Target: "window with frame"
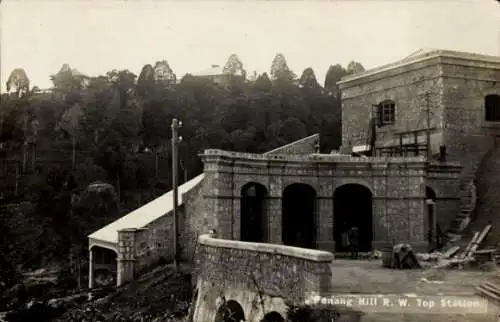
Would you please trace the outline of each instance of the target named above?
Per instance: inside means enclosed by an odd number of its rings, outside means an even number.
[[[387,125],[391,125],[395,123],[395,102],[391,100],[381,102],[378,106],[378,112],[377,110],[378,118],[378,125],[381,126]]]
[[[485,110],[485,119],[486,121],[495,122],[500,122],[500,95],[492,94],[493,95],[489,95],[485,96],[484,102]]]

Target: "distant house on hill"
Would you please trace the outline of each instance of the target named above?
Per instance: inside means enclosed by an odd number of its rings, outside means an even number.
[[[63,64],[63,65],[59,72],[55,74],[50,76],[55,88],[59,89],[64,88],[71,87],[69,86],[76,87],[87,87],[90,81],[90,77],[69,66],[69,64]]]
[[[229,83],[232,79],[239,78],[244,79],[244,75],[240,73],[232,74],[224,72],[224,68],[222,66],[213,64],[210,68],[198,72],[192,73],[192,77],[202,78],[210,80],[214,83],[224,85]]]

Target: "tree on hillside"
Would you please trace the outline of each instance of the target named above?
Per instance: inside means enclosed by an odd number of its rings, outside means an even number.
[[[17,95],[19,97],[25,94],[29,91],[30,87],[30,81],[24,69],[20,68],[15,68],[10,74],[6,83],[7,92],[14,91]]]
[[[339,64],[335,64],[337,65],[331,65],[328,70],[325,79],[325,89],[330,92],[332,96],[339,98],[340,96],[340,92],[336,83],[340,81],[342,77],[346,76],[348,73],[346,69]]]
[[[263,74],[259,75],[254,84],[254,88],[264,91],[270,91],[272,87],[272,83],[267,73],[264,72]]]
[[[347,66],[347,70],[346,68],[348,74],[354,74],[362,72],[366,71],[365,70],[361,63],[355,61],[351,61]]]
[[[271,79],[274,81],[289,82],[295,79],[296,75],[293,72],[288,66],[285,58],[283,54],[279,53],[273,59],[270,71]]]
[[[155,81],[154,69],[153,69],[152,65],[148,64],[144,65],[137,81],[136,90],[137,95],[141,98],[144,98],[148,91],[154,87]]]
[[[175,84],[176,82],[176,76],[166,60],[161,60],[163,61],[157,61],[154,66],[153,68],[154,74],[154,78],[156,82],[164,84]]]
[[[71,137],[72,147],[72,168],[75,169],[76,167],[76,155],[77,137],[79,133],[81,121],[84,114],[80,104],[76,103],[70,108],[64,112],[59,123],[60,129],[65,133]]]
[[[319,88],[319,84],[318,83],[314,72],[312,68],[310,67],[304,70],[299,80],[299,86],[301,86],[305,88],[309,88],[311,89],[315,88]]]
[[[112,84],[115,90],[118,92],[120,101],[120,108],[124,108],[127,106],[129,98],[132,96],[135,88],[135,81],[137,77],[136,75],[128,70],[113,70],[109,72],[108,71],[107,75],[110,84]]]
[[[120,100],[118,92],[108,83],[106,83],[100,87],[89,87],[85,96],[83,103],[84,109],[83,107],[84,114],[82,117],[80,126],[83,136],[80,141],[84,140],[84,146],[89,149],[93,149],[97,148],[119,112],[120,112]]]
[[[243,66],[243,64],[237,55],[233,53],[229,57],[223,69],[223,73],[238,76],[243,76],[243,78],[246,78],[247,73]]]

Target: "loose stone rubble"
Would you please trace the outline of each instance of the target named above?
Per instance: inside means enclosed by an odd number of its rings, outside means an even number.
[[[473,237],[465,247],[458,245],[462,240],[459,238],[455,238],[448,243],[448,247],[439,251],[434,251],[430,253],[419,253],[414,255],[410,244],[400,244],[393,246],[391,255],[387,254],[383,262],[383,266],[389,268],[429,268],[433,269],[446,268],[464,269],[465,268],[479,268],[485,270],[491,270],[496,268],[497,248],[478,249],[484,241],[493,226],[488,224],[481,232],[475,232]]]

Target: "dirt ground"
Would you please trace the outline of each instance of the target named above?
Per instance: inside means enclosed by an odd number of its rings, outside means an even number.
[[[337,294],[355,293],[374,294],[404,294],[413,293],[419,295],[452,295],[475,296],[475,287],[487,281],[493,281],[499,272],[487,272],[452,269],[439,269],[395,270],[383,268],[380,261],[356,261],[337,259],[332,266],[333,292]],[[438,321],[442,322],[467,321],[496,322],[500,321],[498,317],[500,312],[492,302],[488,304],[488,314],[471,314],[467,315],[447,314],[432,314],[378,313],[365,313],[362,322],[403,322]],[[428,281],[420,281],[423,277]]]

